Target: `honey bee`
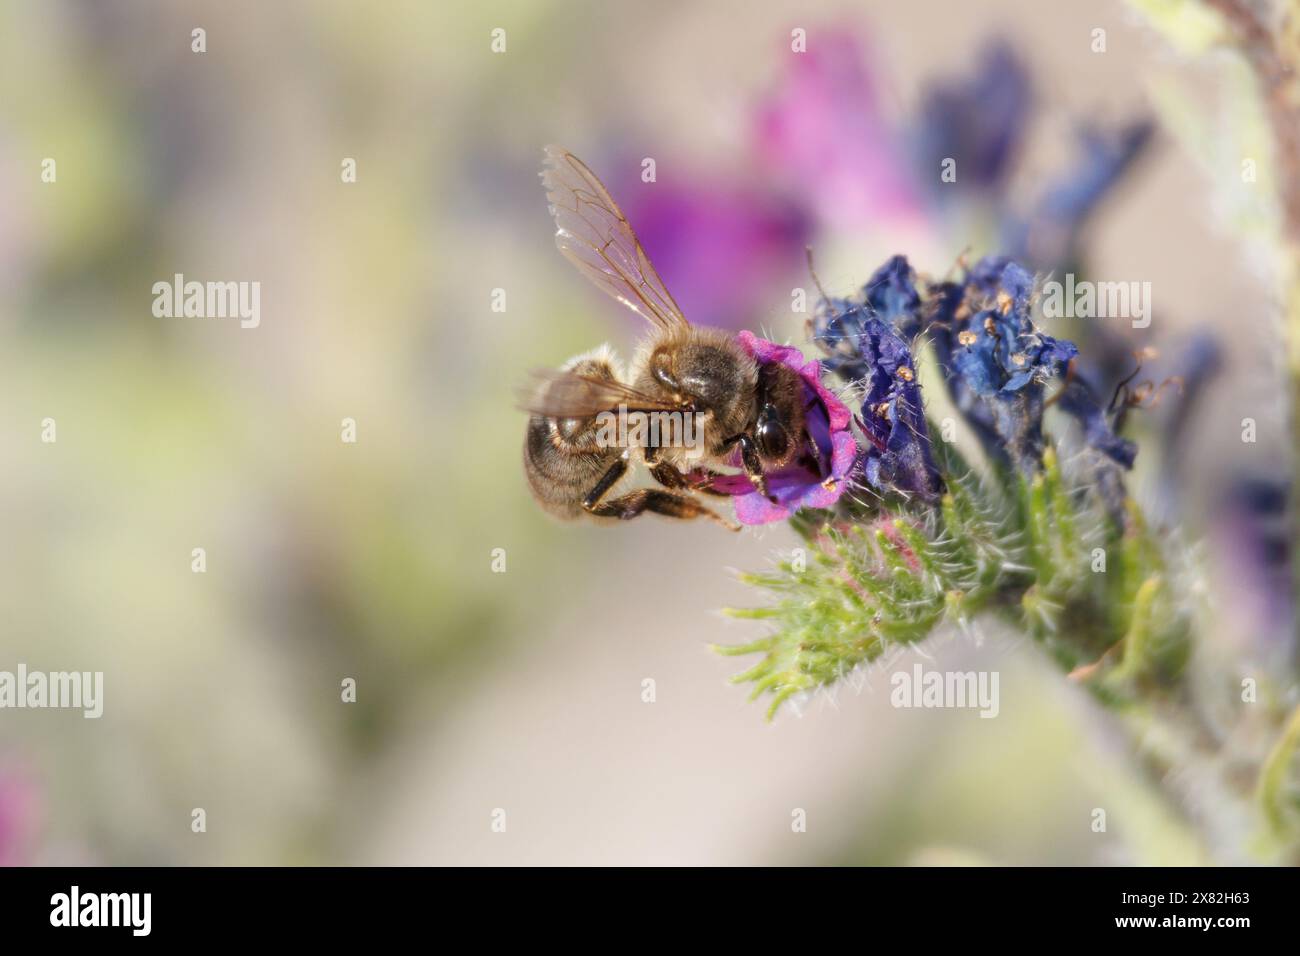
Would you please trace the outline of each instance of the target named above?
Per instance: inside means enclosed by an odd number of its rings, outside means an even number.
[[[590,281],[649,322],[650,332],[625,373],[607,345],[571,359],[557,371],[539,374],[540,381],[522,403],[529,416],[524,447],[524,468],[533,496],[546,511],[559,517],[628,520],[649,512],[680,519],[706,517],[735,531],[740,527],[702,503],[695,493],[722,494],[709,488],[717,467],[736,461],[759,493],[770,497],[765,475],[807,455],[810,442],[805,424],[803,383],[796,371],[778,363],[758,363],[725,331],[690,324],[660,278],[628,221],[604,186],[585,164],[563,148],[548,145],[541,177],[555,222],[557,247]],[[660,436],[612,443],[599,427],[604,413],[689,413],[700,439],[692,448]],[[644,461],[660,487],[621,489],[636,461]]]

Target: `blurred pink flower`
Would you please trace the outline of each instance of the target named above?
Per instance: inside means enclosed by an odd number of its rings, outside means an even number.
[[[736,329],[758,325],[772,312],[783,278],[802,268],[805,247],[811,235],[810,221],[797,207],[756,186],[720,173],[681,173],[682,166],[661,163],[657,182],[647,183],[628,177],[613,190],[657,270],[687,317],[695,323]],[[639,168],[625,162],[619,168]]]
[[[755,152],[773,173],[786,179],[789,191],[812,203],[819,218],[828,224],[860,228],[883,219],[915,219],[924,215],[905,156],[904,142],[881,112],[875,81],[866,65],[862,48],[852,29],[819,31],[805,54],[788,53],[792,63],[777,87],[758,108],[755,125]]]

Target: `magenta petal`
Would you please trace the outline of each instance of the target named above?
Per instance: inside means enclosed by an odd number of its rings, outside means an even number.
[[[714,477],[708,484],[711,489],[730,495],[739,496],[745,495],[755,491],[752,481],[744,474],[728,474]]]
[[[786,519],[790,513],[789,508],[783,505],[774,503],[760,495],[756,494],[737,498],[734,503],[737,520],[746,525],[757,525],[769,523]]]
[[[779,362],[800,372],[807,361],[799,350],[792,346],[784,346],[758,337],[746,330],[739,332],[737,338],[742,347],[761,364]]]
[[[859,446],[850,431],[835,432],[832,437],[833,448],[832,457],[831,475],[838,480],[846,478],[856,463],[859,456]]]
[[[734,496],[736,518],[745,525],[764,524],[786,519],[799,508],[827,508],[834,504],[844,492],[848,476],[858,462],[859,448],[851,430],[851,412],[821,381],[819,362],[806,360],[798,348],[773,343],[742,330],[738,335],[739,344],[761,364],[779,362],[797,371],[805,381],[809,434],[814,444],[821,473],[816,474],[801,466],[795,466],[765,475],[768,487],[776,502],[757,492],[746,474],[719,475],[710,480],[709,488]],[[733,455],[731,465],[739,466],[738,456]]]
[[[737,337],[739,344],[760,363],[779,362],[797,371],[805,381],[814,391],[826,408],[832,433],[849,429],[852,416],[848,407],[835,396],[821,381],[820,362],[805,359],[800,350],[792,346],[784,346],[759,338],[746,330],[739,333]]]

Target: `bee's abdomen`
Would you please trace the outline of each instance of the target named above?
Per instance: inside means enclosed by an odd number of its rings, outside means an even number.
[[[533,414],[528,421],[524,450],[524,469],[534,498],[549,513],[563,519],[577,518],[585,512],[581,502],[623,452],[619,447],[597,447],[593,434],[559,436],[559,424],[556,419]],[[594,432],[594,421],[590,428]]]

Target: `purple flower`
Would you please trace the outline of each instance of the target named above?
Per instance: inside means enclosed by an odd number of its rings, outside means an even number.
[[[1155,127],[1149,120],[1139,120],[1121,128],[1111,129],[1089,126],[1081,128],[1077,141],[1077,157],[1068,173],[1053,180],[1025,217],[1008,217],[1002,228],[1002,249],[1018,259],[1045,270],[1071,265],[1079,258],[1080,236],[1091,214],[1129,170],[1151,139]]]
[[[917,115],[894,119],[882,109],[879,88],[888,71],[851,29],[824,28],[806,53],[795,56],[776,90],[760,105],[755,126],[755,151],[798,203],[808,203],[819,224],[844,227],[935,226],[940,205],[975,206],[991,233],[1001,237],[1000,249],[1035,268],[1054,269],[1071,264],[1078,253],[1078,236],[1090,215],[1126,174],[1149,140],[1153,127],[1146,119],[1115,127],[1085,126],[1080,129],[1073,163],[1049,185],[1029,209],[1017,209],[1007,188],[1035,112],[1033,84],[1027,67],[1008,42],[998,38],[986,44],[973,74],[927,85]],[[956,160],[956,180],[944,183],[941,176],[945,159]]]
[[[1038,331],[1030,316],[1030,300],[1033,289],[1033,278],[1020,266],[1004,257],[988,257],[977,262],[960,286],[949,283],[940,288],[929,326],[951,395],[959,410],[970,420],[989,450],[996,456],[1030,472],[1039,466],[1043,451],[1042,418],[1045,407],[1044,382],[1064,372],[1078,351],[1073,344]]]
[[[829,352],[823,366],[863,392],[861,426],[870,444],[866,451],[864,473],[871,485],[882,491],[895,490],[915,494],[930,502],[936,499],[943,485],[931,455],[928,429],[910,345],[901,333],[912,335],[920,326],[921,299],[915,287],[915,276],[905,257],[895,256],[877,271],[854,299],[821,299],[814,320],[814,339]]]
[[[916,276],[906,257],[896,254],[875,272],[861,291],[862,300],[868,308],[901,335],[909,339],[919,331],[922,301],[916,287]]]
[[[1075,418],[1082,428],[1085,445],[1101,453],[1124,468],[1131,468],[1135,459],[1137,449],[1134,443],[1116,435],[1112,429],[1108,414],[1089,385],[1082,378],[1074,377],[1061,390],[1058,406],[1061,411]]]
[[[1244,629],[1261,649],[1271,644],[1285,652],[1294,630],[1296,608],[1291,586],[1295,546],[1288,534],[1287,501],[1292,489],[1286,477],[1258,474],[1235,478],[1228,487],[1220,506],[1211,517],[1211,533],[1222,561],[1221,567],[1233,569],[1231,585],[1234,614],[1240,614]]]
[[[925,96],[921,120],[916,134],[918,159],[926,181],[933,185],[933,193],[942,199],[952,195],[952,188],[999,195],[1022,142],[1032,103],[1031,86],[1027,70],[1008,44],[997,41],[984,49],[977,73],[969,80],[931,88]],[[949,158],[956,161],[956,184],[943,183],[940,177],[941,163]]]
[[[795,370],[805,382],[805,418],[809,441],[804,455],[785,468],[764,474],[774,502],[759,493],[746,474],[717,475],[709,481],[709,487],[733,496],[737,520],[746,525],[764,524],[786,519],[800,508],[829,508],[841,497],[858,462],[859,448],[852,432],[850,410],[821,382],[819,362],[806,359],[796,347],[779,345],[742,330],[737,337],[740,345],[762,365],[777,362]],[[739,467],[738,456],[730,463]]]
[[[1123,471],[1132,466],[1137,446],[1116,434],[1116,424],[1088,381],[1076,371],[1077,347],[1071,342],[1053,337],[1036,328],[1030,316],[1033,282],[1028,272],[1005,256],[981,259],[960,283],[946,282],[934,289],[926,310],[929,331],[953,401],[969,422],[992,459],[1010,463],[1023,472],[1032,474],[1041,467],[1044,448],[1043,417],[1047,406],[1045,382],[1055,377],[1065,378],[1057,397],[1060,410],[1080,423],[1085,448],[1092,454],[1088,462],[1091,484],[1113,520],[1123,522]]]
[[[629,176],[615,182],[613,190],[652,261],[686,315],[695,323],[735,329],[752,324],[755,316],[769,312],[774,295],[789,294],[783,276],[792,275],[801,266],[810,236],[809,220],[799,208],[756,186],[722,175],[706,175],[663,162],[654,184]],[[640,170],[639,164],[624,162],[621,167]]]
[[[874,320],[910,339],[920,328],[921,299],[915,287],[915,275],[906,258],[900,255],[892,258],[876,272],[856,296],[849,298],[822,298],[817,305],[814,321],[814,339],[829,353],[822,366],[850,383],[856,383],[869,376],[874,354],[862,347],[870,342],[868,328]]]

